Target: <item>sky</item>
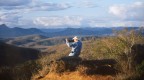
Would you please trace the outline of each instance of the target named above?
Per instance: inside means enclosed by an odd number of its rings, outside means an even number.
[[[15,27],[32,28],[58,28],[73,27],[77,28],[90,27],[118,27],[120,26],[125,27],[132,26],[139,27],[143,27],[144,25],[144,0],[0,0],[0,24],[5,24],[11,27]]]

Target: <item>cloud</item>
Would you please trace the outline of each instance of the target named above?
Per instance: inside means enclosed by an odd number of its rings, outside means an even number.
[[[37,0],[0,0],[0,24],[6,24],[12,26],[32,26],[32,27],[36,26],[33,22],[32,18],[31,20],[26,20],[26,18],[24,18],[25,13],[28,13],[36,11],[54,11],[63,10],[67,9],[71,7],[68,3],[47,3],[49,2],[45,3],[44,2]],[[37,19],[39,20],[43,20],[42,21],[46,19],[44,18],[45,19],[41,18]]]
[[[71,7],[69,4],[65,3],[36,3],[38,4],[34,3],[30,3],[32,4],[23,5],[15,6],[2,6],[0,9],[13,11],[17,11],[22,12],[20,11],[26,12],[39,11],[54,11],[63,10],[67,9]]]
[[[114,15],[122,19],[122,20],[137,21],[144,21],[144,2],[135,2],[135,3],[127,5],[114,5],[109,8],[109,12]]]
[[[131,27],[140,27],[144,26],[144,22],[142,21],[113,21],[111,22],[112,26],[118,26]]]
[[[92,19],[87,20],[88,25],[92,27],[140,27],[144,26],[144,21],[133,21],[119,20],[111,18],[100,18],[102,19],[98,18],[92,18],[94,19],[90,18]]]
[[[125,7],[116,5],[113,6],[111,6],[109,12],[116,16],[125,18],[126,16],[127,9],[126,11]]]
[[[66,16],[59,14],[62,16],[52,16],[48,14],[50,16],[48,17],[40,17],[39,14],[33,12],[42,11],[55,11],[64,10],[68,9],[72,7],[89,8],[97,7],[97,5],[95,1],[93,0],[80,0],[75,2],[75,4],[71,2],[67,3],[59,3],[43,2],[39,0],[0,0],[0,24],[3,23],[7,24],[11,26],[19,26],[28,27],[26,26],[33,27],[42,27],[46,28],[53,27],[84,27],[82,26],[91,27],[104,27],[126,26],[140,26],[144,25],[144,2],[136,2],[132,4],[126,5],[125,4],[113,5],[109,7],[109,13],[112,14],[112,17],[107,18],[103,18],[102,16],[97,17],[93,17],[89,18],[85,16],[83,17],[79,16],[75,16],[71,15]],[[32,15],[33,14],[35,15],[30,18],[28,18],[27,15]],[[32,13],[30,14],[26,14],[24,13]],[[58,12],[57,14],[59,15]]]
[[[82,22],[83,18],[79,16],[65,16],[61,17],[59,16],[55,16],[53,17],[39,17],[37,18],[33,21],[35,25],[44,26],[48,26],[46,27],[53,26],[55,27],[60,26],[65,27],[68,26],[66,27],[71,26],[81,26],[81,20]]]
[[[0,12],[0,24],[5,24],[13,26],[14,25],[18,24],[19,19],[23,16],[20,16],[18,13],[14,12],[4,13],[6,12]]]
[[[0,0],[0,6],[18,6],[27,4],[31,2],[31,0]]]
[[[96,5],[93,1],[89,0],[85,0],[81,2],[80,5],[82,7],[90,8],[97,7],[97,3]]]
[[[32,6],[31,5],[29,9],[35,11],[35,10],[39,10],[42,11],[40,10],[47,11],[52,11],[63,10],[71,7],[69,4],[65,3],[58,3],[60,4],[54,3],[41,3],[43,4],[39,4]]]
[[[95,2],[94,0],[77,0],[77,1],[73,3],[73,6],[79,8],[91,8],[98,7],[98,6]]]

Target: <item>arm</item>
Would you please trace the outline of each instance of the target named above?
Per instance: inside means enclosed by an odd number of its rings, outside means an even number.
[[[70,47],[70,45],[67,38],[66,40],[65,38],[67,46]]]
[[[67,39],[66,39],[66,43],[68,47],[70,47],[75,46],[67,41],[69,40]]]

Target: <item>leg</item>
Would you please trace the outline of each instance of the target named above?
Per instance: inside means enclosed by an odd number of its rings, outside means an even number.
[[[74,53],[70,53],[69,56],[74,56]]]
[[[79,55],[80,54],[70,53],[69,56],[71,56],[78,57]]]

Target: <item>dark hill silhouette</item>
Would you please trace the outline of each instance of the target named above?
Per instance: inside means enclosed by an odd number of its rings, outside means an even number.
[[[10,28],[5,25],[5,24],[1,24],[3,25],[0,25],[0,38],[6,38],[15,37],[28,35],[37,34],[44,35],[45,33],[40,30],[35,28],[31,28],[27,29],[17,27],[13,28]]]
[[[18,47],[6,44],[7,43],[1,42],[0,43],[0,66],[15,66],[13,65],[19,64],[25,62],[29,60],[34,60],[38,58],[39,52],[39,51],[33,49],[25,48]]]

